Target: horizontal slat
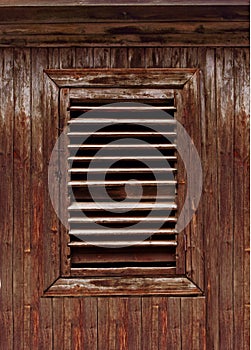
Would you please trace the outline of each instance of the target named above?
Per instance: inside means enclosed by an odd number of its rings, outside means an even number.
[[[96,241],[92,244],[84,241],[80,242],[72,242],[67,245],[71,247],[84,248],[93,247],[93,245],[102,246],[100,245],[104,246],[106,245],[110,247],[114,247],[119,246],[128,245],[136,247],[145,247],[154,246],[158,247],[162,246],[167,247],[176,247],[178,243],[174,240],[170,240],[170,241],[166,240],[160,241],[144,241],[140,242],[136,241],[129,241],[121,240],[123,241],[115,240],[117,241],[112,240],[114,241]]]
[[[106,275],[105,277],[85,278],[59,278],[45,293],[46,296],[75,296],[98,296],[111,295],[113,296],[118,295],[122,296],[131,295],[144,295],[185,296],[200,295],[202,294],[201,290],[186,277],[160,277],[156,276],[152,277],[141,277],[113,276],[109,278]]]
[[[75,247],[71,249],[71,263],[74,264],[97,263],[106,263],[111,262],[116,263],[120,262],[121,263],[135,262],[139,263],[148,262],[175,262],[175,246],[168,247],[164,246],[165,247],[160,246],[156,247],[147,246],[138,247],[134,246],[126,247],[121,247],[117,250],[116,247],[106,247],[102,248],[93,246],[86,248],[88,249],[83,249],[83,247]]]
[[[71,173],[119,173],[153,173],[151,172],[158,173],[163,173],[168,172],[168,173],[177,171],[177,169],[175,168],[127,168],[110,168],[106,169],[104,168],[96,169],[86,168],[88,169],[82,168],[72,168],[68,170]]]
[[[102,217],[104,218],[98,217],[89,218],[85,217],[73,217],[68,219],[69,223],[94,223],[92,222],[99,223],[122,223],[145,222],[149,223],[154,222],[177,222],[177,218],[176,217],[172,217],[168,216],[170,217],[155,217],[147,218],[149,217],[143,218],[145,217]]]
[[[126,111],[130,112],[141,111],[161,110],[165,110],[176,111],[176,108],[173,106],[124,106],[87,106],[71,105],[69,109],[71,111],[86,111],[97,110],[101,111],[103,110],[107,112],[108,111],[112,112],[121,111]]]
[[[82,276],[89,277],[97,276],[95,277],[102,276],[156,276],[164,275],[165,277],[169,275],[173,275],[177,272],[175,267],[138,267],[140,266],[134,267],[117,267],[110,268],[112,267],[96,267],[85,268],[87,267],[79,268],[71,268],[71,276]]]
[[[100,203],[92,202],[93,203],[87,202],[76,202],[71,204],[68,208],[69,211],[80,210],[101,210],[118,209],[116,208],[124,209],[145,210],[151,210],[158,209],[169,210],[176,209],[177,205],[174,203],[143,203],[118,203],[120,202],[112,203],[114,202],[109,203],[103,202],[99,204]]]
[[[178,232],[174,229],[163,229],[163,228],[156,231],[157,230],[151,229],[131,229],[129,230],[124,228],[118,229],[113,229],[109,228],[109,230],[101,229],[97,229],[93,230],[89,229],[83,230],[85,229],[71,229],[69,232],[70,235],[75,235],[88,236],[93,235],[91,236],[100,235],[104,235],[115,236],[119,235],[121,236],[130,235],[134,236],[139,235],[174,235]]]
[[[133,118],[130,119],[128,118],[82,118],[78,117],[80,118],[74,118],[68,121],[69,125],[74,124],[123,124],[140,124],[140,123],[144,125],[147,124],[176,124],[176,120],[174,119],[159,119]]]
[[[127,180],[121,180],[119,181],[72,181],[68,182],[68,185],[73,187],[82,186],[98,186],[102,185],[109,186],[120,185],[124,184],[128,182]],[[155,186],[159,184],[174,185],[178,184],[177,183],[177,181],[173,180],[161,180],[157,181],[145,180],[144,181],[130,180],[129,184],[131,186],[136,184],[137,186],[139,183],[143,185],[150,186],[154,185]]]
[[[105,157],[95,157],[95,162],[101,160],[99,161],[108,160],[115,160],[113,161],[119,160],[123,160],[127,161],[136,160],[142,161],[146,160],[157,161],[165,159],[168,160],[172,161],[176,161],[178,157],[174,156],[155,156],[157,157],[149,156],[132,156],[134,157],[126,156],[120,156],[122,157],[114,156],[107,156]],[[93,160],[93,157],[73,156],[68,158],[69,161],[86,162]]]
[[[160,132],[162,133],[154,132],[128,132],[115,132],[111,131],[101,132],[97,132],[93,133],[93,131],[88,132],[84,132],[78,131],[80,132],[70,132],[66,134],[70,137],[89,136],[89,135],[97,137],[129,137],[136,136],[140,137],[149,136],[168,136],[173,137],[177,136],[177,133],[175,132]]]
[[[139,149],[137,148],[144,149],[148,149],[151,147],[157,148],[160,149],[175,149],[177,145],[173,144],[126,144],[99,144],[95,145],[91,144],[71,144],[67,146],[70,149],[97,149],[101,148],[110,149],[117,149],[126,148],[124,149],[130,148],[130,149],[134,148]]]
[[[162,88],[166,89],[171,88],[183,88],[187,81],[190,80],[196,71],[196,69],[185,68],[179,69],[180,68],[173,69],[169,68],[155,69],[148,68],[130,69],[115,69],[106,70],[102,69],[65,69],[47,70],[45,71],[58,87],[64,87],[103,87],[107,88],[122,87],[131,87],[135,88],[144,86],[144,89],[149,88],[155,88],[159,89]]]
[[[101,89],[91,88],[87,88],[83,89],[75,88],[70,89],[69,96],[72,101],[80,100],[93,103],[94,99],[99,101],[103,101],[110,104],[113,99],[115,103],[119,100],[125,101],[126,100],[133,100],[137,103],[137,100],[141,100],[150,102],[153,101],[155,102],[159,100],[166,104],[166,100],[172,101],[174,97],[174,90],[170,89],[144,89],[140,88],[136,89],[132,87],[133,88],[128,89],[120,88],[111,88],[107,89],[105,87]]]

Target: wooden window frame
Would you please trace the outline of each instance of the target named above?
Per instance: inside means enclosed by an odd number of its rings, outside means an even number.
[[[153,274],[140,276],[125,276],[126,268],[123,274],[109,276],[88,276],[84,277],[70,276],[69,249],[68,245],[69,235],[63,225],[59,224],[59,248],[60,254],[55,254],[51,257],[51,261],[46,266],[55,270],[58,277],[51,282],[49,286],[45,286],[43,296],[80,296],[119,295],[147,295],[190,296],[202,295],[204,288],[203,228],[202,222],[202,211],[199,207],[191,222],[178,237],[177,260],[176,275],[168,276],[159,274],[157,269],[153,268]],[[45,91],[51,90],[50,96],[44,93],[45,103],[50,99],[59,114],[59,131],[65,126],[69,117],[70,99],[90,89],[107,89],[111,88],[126,89],[144,89],[158,93],[164,92],[168,95],[173,94],[177,108],[176,119],[184,126],[191,137],[200,155],[201,149],[201,115],[203,108],[200,96],[201,84],[201,70],[186,68],[181,69],[173,68],[166,69],[66,69],[44,70],[44,77]],[[178,201],[183,203],[186,193],[185,179],[186,175],[182,165],[178,173],[179,192]],[[53,238],[49,232],[45,232],[44,237],[48,244],[53,244]],[[186,253],[181,255],[181,250]]]

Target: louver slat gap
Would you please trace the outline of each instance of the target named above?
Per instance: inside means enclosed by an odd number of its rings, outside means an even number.
[[[161,118],[153,116],[160,110],[165,110],[173,115],[176,110],[171,99],[163,105],[133,108],[93,106],[78,102],[70,106],[71,119],[69,120],[68,145],[69,159],[69,184],[70,204],[68,208],[70,230],[71,268],[72,274],[77,276],[94,274],[101,275],[120,271],[131,274],[151,273],[153,268],[166,273],[175,274],[176,250],[177,243],[175,226],[177,221],[176,186],[177,159],[175,150],[176,146],[176,121],[171,115]],[[133,138],[141,140],[148,144],[130,143],[108,144],[112,141],[123,140],[123,138]],[[161,156],[147,155],[147,149],[157,149]],[[109,154],[96,157],[95,154],[101,149],[108,149]],[[106,117],[94,117],[93,113],[104,110]],[[134,111],[138,113],[146,113],[144,119],[134,118]],[[164,131],[160,134],[154,130],[155,125],[160,125]],[[104,186],[107,193],[111,198],[111,202],[107,202],[103,192]],[[163,167],[159,166],[163,160],[168,161],[171,166]],[[122,113],[126,109],[127,117],[118,118],[118,113]],[[133,228],[136,223],[143,223],[145,228]],[[96,165],[93,169],[88,167],[95,157]],[[139,149],[140,154],[132,157],[131,152]],[[141,199],[138,198],[138,186],[142,187]],[[93,134],[92,125],[98,125],[98,131]],[[93,201],[91,190],[95,189],[96,197]],[[108,162],[113,165],[107,169],[104,162]],[[121,148],[124,152],[121,156],[116,155]],[[155,200],[158,187],[158,201]],[[150,160],[152,167],[146,166]],[[150,237],[142,240],[143,235]],[[99,226],[94,229],[93,223]],[[123,210],[122,214],[116,209]],[[90,236],[94,240],[89,242]],[[128,155],[124,154],[128,149]]]

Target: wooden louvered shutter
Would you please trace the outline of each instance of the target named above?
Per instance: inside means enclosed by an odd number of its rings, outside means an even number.
[[[139,124],[143,122],[134,117],[135,107],[109,106],[82,100],[71,100],[69,127],[69,185],[71,195],[68,209],[71,259],[71,275],[107,275],[111,273],[121,273],[125,271],[130,274],[150,273],[154,270],[168,274],[174,274],[176,265],[176,250],[177,244],[175,226],[177,219],[177,187],[176,183],[177,161],[175,146],[176,136],[176,124],[174,118],[159,119],[155,117],[158,110],[165,110],[174,117],[174,99],[168,99],[161,102],[151,100],[151,107],[138,107],[139,110],[146,108],[149,112],[144,120],[144,126]],[[127,139],[128,137],[142,140],[159,150],[162,157],[168,160],[171,168],[158,168],[158,157],[151,157],[152,170],[144,164],[150,156],[146,155],[135,157],[130,156],[131,150],[139,146],[135,143],[120,145],[108,144],[113,141]],[[90,191],[91,187],[99,188],[104,186],[112,199],[121,204],[127,194],[126,212],[116,213],[109,211],[111,204],[102,197],[102,190],[98,200],[93,201]],[[97,161],[95,169],[89,169],[90,163],[97,152],[104,147],[111,149],[108,158],[113,164],[106,174],[104,181],[99,181],[98,174],[106,172],[102,165],[105,161],[102,157]],[[130,246],[122,247],[128,238],[128,227],[142,221],[146,222],[144,233],[141,229],[130,230]],[[140,203],[134,208],[134,201],[137,190],[137,180],[142,184],[143,191]],[[93,117],[91,111],[106,111],[110,111],[109,118]],[[161,123],[165,128],[167,138],[155,131],[154,126]],[[129,114],[129,118],[123,119],[117,119],[118,113],[125,108]],[[156,181],[158,181],[160,200],[155,204],[156,190]],[[113,155],[117,147],[123,147],[123,156]],[[94,133],[88,131],[91,124],[98,124],[98,130]],[[92,219],[98,224],[98,228],[90,229],[89,223]],[[158,221],[162,223],[159,229],[155,232],[152,227]],[[87,238],[91,236],[97,238],[96,244],[91,244]],[[141,240],[141,235],[149,232],[149,238]],[[88,181],[88,175],[92,171],[92,181]],[[125,185],[129,179],[131,184],[125,190]],[[149,211],[153,211],[153,216],[148,217]],[[157,172],[159,180],[154,179]],[[84,135],[85,142],[81,143]],[[109,234],[106,232],[109,226]],[[107,244],[109,247],[101,247]],[[171,212],[168,217],[167,212]],[[135,239],[135,244],[131,245]]]

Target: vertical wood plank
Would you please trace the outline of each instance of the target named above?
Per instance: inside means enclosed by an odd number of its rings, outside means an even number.
[[[201,298],[181,298],[181,329],[182,349],[191,350],[206,350],[205,323],[205,298]]]
[[[78,299],[71,299],[71,306],[72,314],[71,312],[72,322],[72,349],[80,350],[84,349],[89,350],[93,350],[97,349],[97,328],[98,330],[97,321],[97,298],[82,298]],[[106,337],[103,341],[106,340],[107,343],[108,341]]]
[[[13,242],[13,123],[14,117],[13,94],[13,49],[0,49],[0,70],[1,74],[0,85],[0,102],[1,106],[0,111],[0,177],[3,181],[0,181],[0,228],[1,232],[0,237],[0,278],[1,282],[0,295],[0,339],[3,349],[13,349],[13,306],[12,302],[13,290],[13,278],[12,274],[13,266],[12,258]]]
[[[110,349],[118,350],[116,349],[126,350],[128,349],[137,350],[141,349],[141,307],[140,298],[98,298],[98,349]]]
[[[233,132],[234,110],[233,62],[233,49],[216,49],[216,78],[217,110],[217,119],[218,129],[217,138],[219,150],[218,155],[219,165],[218,169],[219,187],[219,231],[218,240],[220,248],[219,261],[220,288],[219,291],[219,310],[220,341],[219,344],[220,348],[233,349],[233,263]]]
[[[14,104],[15,108],[14,131],[14,172],[13,176],[14,182],[14,228],[13,237],[14,241],[13,250],[13,293],[14,297],[13,301],[14,311],[14,348],[26,349],[29,348],[30,320],[29,307],[25,308],[30,302],[30,220],[30,145],[31,133],[30,110],[30,49],[14,49]]]
[[[59,56],[60,49],[58,48],[48,48],[48,67],[51,69],[56,69],[60,67],[60,54]]]
[[[161,335],[161,339],[163,343],[163,348],[161,343],[160,349],[164,348],[172,350],[180,350],[181,348],[181,319],[180,315],[181,299],[176,297],[177,298],[166,298],[164,299],[164,303],[166,303],[166,310],[165,308],[161,311],[162,315],[161,314],[162,322],[161,320],[163,330]],[[165,316],[166,314],[167,322],[167,333],[165,334],[163,327],[165,323],[164,324],[163,316]],[[165,343],[166,341],[166,345],[164,345]]]
[[[247,137],[249,133],[249,56],[248,50],[242,49],[235,49],[234,53],[235,110],[234,129],[234,254],[233,258],[234,270],[234,323],[234,348],[245,349],[249,347],[249,317],[247,317],[249,306],[249,249],[250,251],[248,225],[245,224],[249,218],[249,198],[246,197],[249,190],[249,141]]]
[[[64,332],[63,349],[66,350],[71,350],[72,348],[72,319],[73,317],[72,312],[73,306],[72,308],[73,299],[71,298],[65,297],[64,300]]]
[[[64,298],[53,298],[52,300],[53,314],[53,328],[52,335],[53,343],[52,348],[55,349],[60,349],[65,350],[64,347],[64,337],[65,323],[64,314],[65,316],[64,309]]]
[[[203,195],[202,199],[203,207],[204,227],[205,249],[205,273],[207,305],[207,347],[210,349],[219,349],[219,275],[217,272],[219,268],[219,254],[220,248],[218,239],[219,233],[219,218],[216,214],[218,211],[218,176],[217,172],[218,164],[217,153],[218,155],[217,132],[217,117],[216,102],[215,79],[216,74],[215,59],[215,49],[200,48],[198,53],[199,57],[199,64],[200,68],[203,72],[203,85],[202,89],[205,101],[205,113],[202,113],[201,128],[202,126],[202,142],[203,164]]]
[[[245,306],[244,313],[244,349],[250,348],[250,185],[249,181],[250,175],[250,63],[250,53],[249,49],[244,49],[242,63],[244,68],[243,77],[244,81],[242,86],[243,90],[242,95],[246,115],[247,113],[247,118],[245,118],[246,125],[244,135],[244,140],[246,147],[243,155],[244,163],[244,186],[243,190],[244,210],[244,246],[245,250],[244,257],[244,302]]]
[[[142,348],[149,350],[151,350],[158,349],[159,325],[158,319],[159,313],[159,305],[158,300],[157,298],[147,297],[142,297]]]
[[[45,198],[44,191],[44,170],[45,172],[44,163],[43,127],[44,117],[43,111],[45,107],[43,97],[43,80],[44,78],[43,69],[47,68],[48,60],[47,49],[34,49],[32,51],[32,88],[31,92],[32,104],[32,138],[31,142],[32,152],[32,174],[31,194],[32,202],[31,215],[32,223],[31,240],[32,248],[31,252],[32,280],[31,279],[32,295],[31,324],[32,332],[31,349],[39,349],[39,329],[40,325],[39,304],[39,299],[43,291],[44,280],[43,279],[43,236],[45,228],[44,221],[44,202]],[[51,314],[47,314],[48,320],[49,323]],[[51,328],[52,326],[52,319],[51,321]]]
[[[145,51],[145,63],[147,68],[161,68],[164,66],[163,53],[163,48],[146,48]]]
[[[74,68],[75,66],[75,49],[70,47],[71,48],[60,48],[59,53],[60,51],[60,68],[63,69],[70,68]]]
[[[128,51],[128,67],[131,68],[144,68],[145,66],[145,48],[129,48]]]
[[[111,68],[127,68],[128,66],[128,52],[127,48],[111,48]]]
[[[52,299],[45,298],[41,298],[40,300],[39,307],[39,328],[38,349],[45,349],[50,350],[54,349],[53,346],[53,339],[54,329],[52,319],[53,321],[52,310]]]
[[[93,52],[93,48],[86,48],[82,47],[84,48],[76,48],[76,59],[75,57],[76,68],[91,68],[94,66],[94,62],[93,57],[94,56]]]
[[[110,48],[94,48],[94,67],[97,68],[109,68],[110,66]]]
[[[63,218],[63,217],[67,218],[68,214],[69,199],[68,192],[67,184],[69,180],[68,175],[68,156],[67,142],[66,138],[62,139],[61,137],[59,145],[60,152],[58,156],[59,156],[59,168],[60,174],[62,174],[60,179],[58,179],[60,183],[59,198],[59,207],[60,217]],[[70,276],[70,249],[68,246],[70,239],[68,230],[60,221],[59,226],[61,241],[60,239],[61,249],[61,276]],[[67,127],[67,123],[70,118],[69,107],[70,103],[69,94],[69,89],[65,88],[62,88],[59,93],[60,109],[59,132],[63,133],[65,128]]]
[[[43,238],[44,250],[44,288],[48,287],[60,276],[60,239],[59,220],[52,204],[50,195],[55,196],[58,202],[59,184],[58,181],[58,164],[56,160],[55,163],[50,163],[51,154],[59,134],[59,111],[58,106],[59,92],[56,86],[48,77],[44,77],[44,87],[43,94],[44,102],[44,107],[42,111],[43,115],[43,136],[44,150],[43,154],[44,168],[44,215],[45,229]],[[54,177],[50,184],[51,192],[49,195],[48,175],[49,165],[56,171],[52,171]]]

